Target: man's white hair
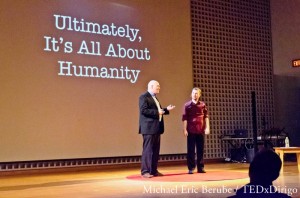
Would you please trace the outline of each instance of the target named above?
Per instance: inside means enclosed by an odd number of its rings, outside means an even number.
[[[157,83],[159,83],[155,80],[151,80],[150,82],[149,80],[148,86],[148,90],[151,89],[151,85],[152,86]]]

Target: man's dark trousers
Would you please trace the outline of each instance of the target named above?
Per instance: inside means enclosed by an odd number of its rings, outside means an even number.
[[[195,146],[197,150],[197,165],[198,171],[203,168],[204,168],[203,156],[204,152],[204,134],[197,134],[189,133],[187,137],[187,143],[188,147],[187,156],[187,161],[188,169],[190,170],[194,170],[196,165],[195,162]]]
[[[159,158],[160,144],[160,134],[153,134],[149,135],[143,134],[143,146],[141,174],[149,173],[152,174],[152,175],[157,173],[157,166]]]

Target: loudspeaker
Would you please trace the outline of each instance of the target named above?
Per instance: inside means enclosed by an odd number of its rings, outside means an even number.
[[[235,149],[231,149],[230,152],[231,156],[231,160],[234,161],[242,162],[244,158],[244,153],[243,148],[233,148]]]

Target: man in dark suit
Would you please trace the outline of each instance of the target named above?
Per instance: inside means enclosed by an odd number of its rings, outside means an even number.
[[[158,172],[157,167],[159,158],[160,144],[160,136],[164,131],[164,126],[163,115],[168,115],[170,110],[174,109],[176,106],[170,105],[166,108],[162,108],[156,96],[160,90],[160,86],[158,82],[152,79],[148,84],[148,91],[143,94],[139,98],[139,107],[140,111],[139,120],[139,132],[143,137],[143,149],[142,156],[141,173],[142,177],[146,178],[150,178],[154,176],[161,176],[162,174]]]

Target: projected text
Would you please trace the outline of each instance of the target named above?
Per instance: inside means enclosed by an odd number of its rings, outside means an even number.
[[[118,37],[126,40],[133,44],[132,46],[126,47],[119,42],[114,43],[113,41],[103,46],[100,39],[92,41],[81,40],[79,44],[74,45],[74,42],[67,39],[62,36],[57,37],[51,36],[44,36],[45,44],[44,51],[55,53],[61,52],[65,54],[70,54],[72,53],[80,55],[99,56],[100,59],[103,56],[121,60],[124,59],[140,61],[150,61],[151,58],[149,48],[141,46],[142,38],[139,34],[140,30],[129,25],[117,26],[113,23],[107,24],[102,24],[94,22],[89,22],[84,19],[79,19],[69,16],[58,15],[54,15],[55,22],[54,27],[58,30],[63,31],[80,32],[86,34],[102,35],[101,40],[104,37]],[[134,69],[127,65],[114,66],[98,66],[87,63],[84,65],[79,65],[73,64],[73,62],[69,60],[58,60],[58,75],[61,76],[88,77],[114,79],[127,80],[132,83],[136,83],[141,71],[140,69]],[[99,65],[102,63],[99,60]]]

